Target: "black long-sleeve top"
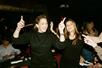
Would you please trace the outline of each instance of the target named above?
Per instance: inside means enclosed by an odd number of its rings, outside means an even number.
[[[33,62],[31,64],[32,68],[35,68],[33,67],[38,68],[54,68],[55,65],[54,62],[51,50],[49,49],[53,46],[59,48],[62,46],[63,46],[63,42],[60,42],[58,38],[49,32],[42,33],[36,32],[28,32],[30,33],[25,33],[19,36],[21,37],[17,38],[13,39],[13,40],[15,44],[23,44],[30,43],[30,44],[32,47],[32,52],[31,56],[32,60],[31,62]]]
[[[76,45],[72,45],[72,40],[66,39],[66,44],[65,42],[64,48],[62,52],[61,66],[61,68],[79,68],[79,62],[81,53],[83,46],[83,41],[79,40],[78,41]]]

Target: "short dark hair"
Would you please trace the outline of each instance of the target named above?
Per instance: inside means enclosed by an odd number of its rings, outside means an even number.
[[[11,42],[11,41],[10,37],[6,36],[2,36],[2,41],[5,40]]]

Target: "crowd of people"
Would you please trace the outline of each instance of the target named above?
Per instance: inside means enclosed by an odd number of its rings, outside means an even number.
[[[29,31],[30,32],[25,32],[21,33],[21,31],[26,25],[22,15],[20,20],[17,24],[17,26],[13,33],[11,37],[13,44],[22,45],[26,44],[30,44],[31,48],[31,60],[28,65],[29,67],[30,68],[58,68],[58,65],[60,65],[60,68],[87,68],[87,67],[91,68],[96,65],[98,67],[96,68],[101,68],[102,66],[102,52],[101,54],[102,49],[100,45],[98,44],[102,42],[102,33],[99,34],[97,29],[94,26],[94,22],[92,21],[85,22],[85,23],[82,27],[82,32],[79,31],[77,25],[77,24],[73,19],[65,17],[58,23],[58,27],[55,27],[59,30],[55,31],[53,28],[54,24],[53,22],[49,23],[49,18],[45,15],[41,15],[37,16],[33,24],[34,24],[33,30]],[[14,58],[15,53],[16,54],[20,54],[21,52],[21,51],[12,47],[12,44],[9,44],[9,41],[6,39],[7,40],[3,39],[3,44],[1,44],[0,49],[0,62],[4,61],[5,60]],[[60,50],[59,53],[61,56],[60,63],[56,64],[56,62],[53,56],[52,47],[55,51],[53,52],[56,52],[56,50]],[[10,56],[11,57],[6,57],[6,56]],[[6,42],[8,43],[4,43],[4,41]],[[57,52],[58,54],[58,51]]]

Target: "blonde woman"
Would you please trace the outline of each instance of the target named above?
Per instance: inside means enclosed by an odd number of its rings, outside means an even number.
[[[81,37],[77,29],[76,22],[74,20],[70,19],[66,19],[65,24],[65,28],[64,35],[66,40],[65,44],[63,48],[62,54],[61,65],[60,63],[61,68],[79,68],[80,67],[79,64],[81,52],[83,47],[83,43],[81,39]]]

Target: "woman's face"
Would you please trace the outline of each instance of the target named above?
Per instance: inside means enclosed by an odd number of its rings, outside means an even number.
[[[68,32],[74,32],[75,30],[75,24],[71,21],[67,21],[66,24],[66,28]]]
[[[38,23],[37,25],[36,23],[38,30],[38,32],[42,33],[47,31],[48,25],[47,19],[45,18],[41,18]]]

